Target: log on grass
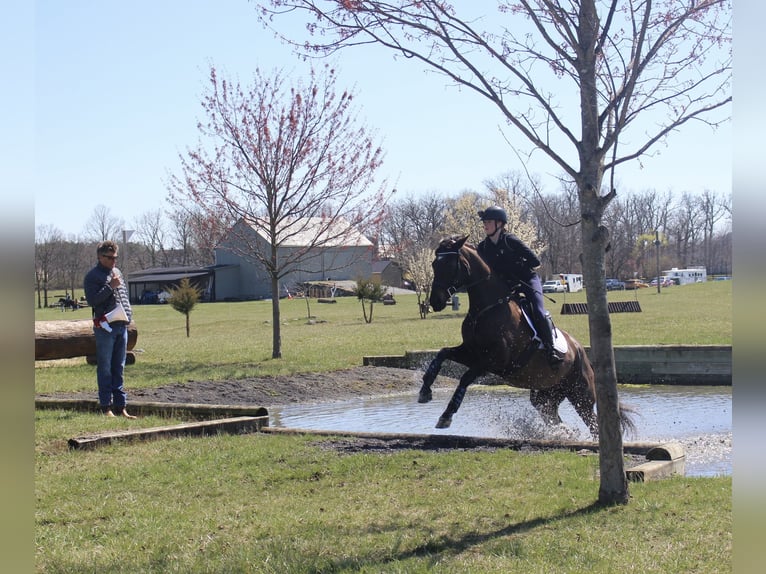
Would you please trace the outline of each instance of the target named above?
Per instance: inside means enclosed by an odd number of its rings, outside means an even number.
[[[96,355],[96,346],[92,320],[77,320],[35,321],[35,360],[47,360]],[[135,322],[131,322],[128,326],[128,338],[127,349],[131,350],[135,347],[137,340],[137,330]]]

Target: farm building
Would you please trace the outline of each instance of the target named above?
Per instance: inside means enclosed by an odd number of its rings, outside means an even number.
[[[220,266],[192,267],[180,266],[178,267],[162,267],[145,269],[128,273],[127,278],[130,299],[132,303],[157,303],[160,296],[171,288],[176,287],[182,279],[187,278],[202,293],[201,300],[206,301],[216,300],[216,278],[232,271]]]
[[[300,257],[302,263],[293,266],[280,281],[280,290],[286,287],[291,290],[296,286],[311,281],[333,280],[338,281],[371,277],[374,249],[373,243],[344,221],[337,221],[330,225],[320,217],[297,221],[289,234],[285,231],[276,251],[281,265]],[[236,269],[237,273],[228,273],[216,280],[216,300],[246,300],[268,298],[272,297],[271,279],[265,268],[255,259],[254,253],[269,253],[271,247],[268,239],[261,227],[240,219],[215,249],[216,266]],[[316,242],[315,237],[321,237],[321,247],[308,247]]]
[[[382,285],[394,287],[402,287],[404,280],[404,273],[399,264],[392,260],[379,260],[372,263],[372,279],[378,279]]]

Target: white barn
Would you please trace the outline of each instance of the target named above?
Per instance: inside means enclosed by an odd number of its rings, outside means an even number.
[[[310,218],[294,222],[292,231],[288,234],[285,228],[277,253],[281,265],[293,258],[300,256],[302,262],[280,280],[280,296],[286,295],[285,289],[308,281],[343,280],[352,280],[371,277],[374,254],[374,244],[343,220],[336,221],[331,225],[321,218]],[[216,291],[216,300],[246,300],[272,298],[271,278],[265,268],[251,254],[255,252],[268,253],[271,248],[267,237],[261,227],[240,219],[215,249],[215,263],[235,271],[217,278]],[[316,243],[316,236],[322,237],[322,246],[306,250],[307,246]]]

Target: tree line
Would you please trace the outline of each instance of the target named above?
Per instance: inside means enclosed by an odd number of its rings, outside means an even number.
[[[398,261],[409,274],[417,287],[427,288],[428,272],[434,247],[444,236],[468,234],[474,243],[482,239],[476,211],[494,203],[503,206],[509,214],[511,230],[540,254],[542,278],[552,277],[559,273],[581,273],[580,252],[581,248],[576,189],[570,188],[554,193],[540,193],[537,182],[511,172],[485,182],[483,192],[465,191],[451,196],[433,191],[418,195],[413,194],[391,201],[379,226],[369,238],[377,245],[379,258]],[[707,190],[701,194],[647,191],[618,194],[604,215],[605,224],[612,230],[610,248],[606,254],[606,275],[614,278],[653,277],[656,273],[656,236],[660,241],[660,269],[704,266],[710,274],[731,275],[732,268],[731,196]],[[49,290],[75,291],[81,287],[82,277],[94,263],[95,244],[106,239],[117,241],[122,246],[120,266],[126,271],[173,266],[206,266],[214,263],[214,247],[233,221],[223,215],[214,224],[206,217],[187,208],[165,213],[160,209],[147,211],[129,225],[118,219],[105,206],[97,206],[80,236],[68,236],[52,224],[37,225],[35,239],[35,285],[38,307],[49,306]],[[127,244],[123,245],[123,232],[128,225],[134,231]]]
[[[542,264],[538,274],[549,279],[560,273],[581,273],[581,233],[576,189],[569,188],[556,193],[540,194],[538,188],[513,172],[501,178],[485,182],[486,189],[481,193],[466,191],[452,198],[433,193],[405,198],[392,204],[382,225],[379,241],[380,253],[405,260],[421,248],[431,250],[444,236],[469,234],[469,240],[475,243],[481,240],[483,233],[476,211],[491,205],[501,205],[509,214],[509,229],[539,253]],[[611,231],[605,264],[606,276],[625,279],[635,277],[651,278],[656,274],[656,237],[660,238],[660,269],[705,266],[709,274],[731,275],[732,269],[731,196],[707,190],[700,194],[647,191],[619,194],[605,212],[603,222]]]

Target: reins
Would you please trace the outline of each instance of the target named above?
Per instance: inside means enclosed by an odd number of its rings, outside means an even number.
[[[475,313],[471,313],[473,321],[477,321],[483,315],[498,306],[509,303],[513,296],[509,294],[484,307]],[[435,278],[432,285],[444,289],[450,298],[457,292],[459,287],[455,284],[455,280],[448,284],[438,281]],[[467,292],[473,288],[493,278],[491,272],[487,275],[464,285]],[[460,266],[460,250],[454,251],[445,251],[436,254],[437,259],[444,256],[454,255],[459,257],[456,261],[456,268],[459,272]],[[470,272],[466,274],[470,277]]]

